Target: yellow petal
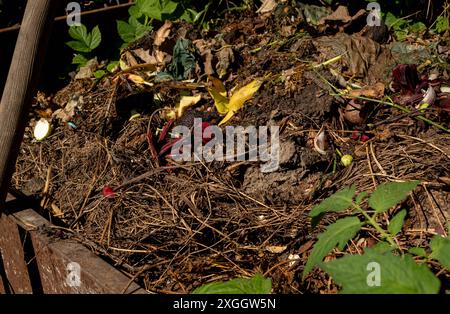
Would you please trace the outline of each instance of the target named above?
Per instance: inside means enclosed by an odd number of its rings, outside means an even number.
[[[243,87],[238,90],[231,96],[229,104],[229,110],[235,112],[241,108],[247,100],[251,99],[256,91],[258,90],[262,83],[258,80],[255,80]]]

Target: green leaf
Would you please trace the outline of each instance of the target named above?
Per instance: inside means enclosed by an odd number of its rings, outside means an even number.
[[[304,279],[313,268],[314,266],[319,264],[327,254],[328,255],[337,245],[341,251],[343,250],[348,241],[354,237],[363,225],[357,217],[347,217],[337,221],[333,224],[328,226],[325,232],[318,235],[318,240],[315,244],[306,264],[304,269],[302,278]]]
[[[69,35],[76,40],[65,43],[70,47],[76,51],[81,52],[86,52],[84,53],[90,52],[99,46],[101,42],[101,33],[98,26],[95,26],[92,31],[93,32],[88,33],[86,28],[83,24],[79,26],[71,26],[69,29]]]
[[[441,265],[445,266],[448,269],[450,269],[450,238],[446,238],[442,237],[439,235],[435,235],[430,242],[430,246],[432,250],[432,253],[430,254],[430,258],[435,259],[439,261]]]
[[[98,25],[94,27],[91,33],[91,38],[89,45],[90,49],[93,50],[99,46],[101,42],[102,36],[101,38],[101,33]]]
[[[415,33],[417,33],[425,31],[427,28],[425,24],[421,22],[417,22],[413,24],[408,28],[410,32]]]
[[[413,247],[411,248],[407,251],[411,254],[422,257],[427,257],[427,254],[424,248],[417,247]]]
[[[434,30],[438,33],[442,33],[448,30],[449,26],[449,20],[447,17],[443,16],[439,16],[436,21],[433,30]]]
[[[398,234],[401,230],[403,226],[404,221],[404,217],[405,219],[407,213],[405,209],[403,209],[394,216],[391,220],[388,226],[388,231],[394,236]]]
[[[418,181],[411,181],[409,182],[390,182],[379,185],[376,189],[371,195],[368,202],[369,206],[374,209],[378,213],[384,212],[396,205],[405,199],[408,195],[420,182]]]
[[[87,53],[91,51],[91,50],[84,42],[76,41],[70,41],[65,44],[67,45],[74,50],[78,52],[82,52]]]
[[[210,283],[202,286],[196,289],[191,293],[196,294],[270,294],[272,287],[272,283],[270,278],[266,279],[260,274],[255,274],[252,278],[248,279],[242,278],[233,279],[225,282],[220,282]]]
[[[124,42],[129,43],[134,41],[142,37],[146,32],[150,30],[150,28],[152,27],[141,24],[135,17],[131,16],[129,19],[129,23],[122,21],[119,20],[115,23],[117,23],[117,28],[119,35]]]
[[[72,64],[77,64],[81,66],[84,66],[88,61],[88,59],[82,55],[80,54],[75,54],[72,60]]]
[[[135,37],[135,27],[134,27],[126,22],[124,21],[118,20],[116,21],[117,25],[117,30],[119,35],[124,42],[128,43],[134,41]]]
[[[69,29],[69,35],[74,39],[78,41],[84,41],[87,37],[87,30],[85,26],[83,25],[79,25],[81,26],[71,26]]]
[[[440,286],[440,282],[430,270],[424,265],[420,265],[415,262],[411,255],[407,254],[401,257],[393,255],[391,252],[381,253],[366,248],[366,252],[362,255],[348,255],[330,262],[321,264],[321,267],[330,274],[335,282],[343,287],[340,293],[382,293],[387,294],[398,293],[413,294],[417,293],[422,294],[435,294],[439,292]],[[380,271],[377,277],[377,271]]]
[[[343,211],[351,207],[352,203],[356,190],[356,186],[351,186],[337,192],[321,202],[321,203],[313,207],[309,215],[312,217],[315,217],[325,212],[338,212]]]
[[[379,253],[385,253],[391,251],[392,251],[396,248],[390,244],[384,241],[381,241],[372,246],[371,249]]]
[[[112,61],[108,63],[107,67],[106,67],[109,72],[114,72],[115,70],[119,65],[119,61]]]
[[[385,24],[388,28],[392,28],[393,25],[397,22],[398,18],[390,12],[389,11],[386,15],[385,20]]]
[[[147,0],[136,0],[134,5],[130,7],[128,11],[130,15],[136,18],[140,18],[143,14],[143,8]]]
[[[366,197],[368,193],[364,191],[357,195],[356,200],[355,198],[355,203],[358,205],[360,205],[364,199]]]
[[[98,79],[100,79],[104,76],[106,75],[106,71],[102,70],[98,70],[94,72],[94,77]]]

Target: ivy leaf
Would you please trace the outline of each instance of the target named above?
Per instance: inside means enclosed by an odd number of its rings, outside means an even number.
[[[448,269],[450,269],[450,238],[446,238],[442,237],[439,235],[435,235],[430,242],[430,246],[432,250],[432,253],[430,254],[430,258],[438,260],[440,263]]]
[[[210,283],[202,286],[196,289],[191,293],[196,294],[270,294],[272,287],[272,283],[270,278],[266,279],[260,274],[255,274],[251,279],[239,278],[234,279],[224,282],[220,282]]]
[[[368,201],[369,206],[374,209],[377,213],[381,213],[386,211],[399,203],[405,199],[408,195],[420,182],[418,181],[412,181],[408,182],[390,182],[379,185],[376,189],[371,195]]]
[[[405,209],[403,209],[394,216],[391,220],[388,226],[388,231],[394,236],[398,234],[401,230],[403,226],[404,221],[404,217],[405,219],[407,213]]]
[[[334,281],[342,287],[341,293],[379,293],[390,294],[394,293],[421,294],[435,294],[439,292],[440,286],[440,282],[426,265],[420,265],[415,262],[411,255],[407,254],[401,257],[393,255],[392,252],[381,253],[371,249],[367,249],[363,255],[347,255],[343,257],[327,263],[322,263],[321,267],[332,276]],[[377,281],[377,271],[379,271],[379,281]]]
[[[319,264],[327,254],[333,250],[337,245],[341,251],[343,250],[348,241],[354,237],[363,225],[357,217],[347,217],[337,221],[333,224],[328,226],[325,231],[318,236],[318,240],[315,244],[306,264],[304,269],[302,278],[304,279],[313,268],[314,266]]]
[[[356,192],[356,188],[353,184],[353,186],[345,188],[337,192],[321,202],[321,203],[313,207],[309,215],[312,217],[316,217],[325,212],[340,212],[345,210],[352,206],[353,198]]]

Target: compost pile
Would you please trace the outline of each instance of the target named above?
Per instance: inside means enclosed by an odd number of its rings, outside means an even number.
[[[308,212],[319,201],[344,187],[355,184],[358,191],[372,191],[379,184],[388,181],[420,180],[421,184],[402,206],[409,209],[404,231],[397,239],[403,247],[426,245],[433,234],[446,234],[445,224],[450,217],[450,147],[449,128],[450,92],[442,87],[449,84],[447,40],[435,37],[417,38],[401,43],[393,41],[384,27],[358,27],[360,17],[333,12],[321,19],[313,30],[305,29],[308,7],[295,8],[288,5],[256,12],[231,13],[211,31],[199,31],[194,25],[166,22],[121,52],[121,66],[98,81],[89,77],[100,65],[91,63],[81,69],[69,85],[54,95],[37,94],[13,179],[14,188],[40,203],[40,212],[60,228],[45,231],[56,237],[70,237],[85,244],[151,292],[186,293],[204,283],[261,273],[272,279],[274,293],[328,293],[337,291],[326,274],[316,269],[302,282],[301,275],[315,238],[324,227],[311,228]],[[218,113],[211,91],[222,88],[220,82],[224,83],[227,98],[249,84],[260,86],[250,99],[222,126],[280,126],[280,151],[279,170],[263,174],[260,162],[247,161],[179,162],[170,157],[172,127],[182,125],[193,128],[194,118],[201,118],[206,125],[218,125],[225,115]],[[34,125],[42,118],[52,122],[52,133],[39,143],[33,136]],[[377,234],[364,232],[346,249],[354,252],[373,244]],[[340,155],[352,155],[353,160],[347,167],[341,164]],[[333,221],[340,215],[327,215],[325,221]]]

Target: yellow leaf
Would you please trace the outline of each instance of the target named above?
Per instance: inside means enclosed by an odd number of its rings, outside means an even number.
[[[208,79],[211,81],[212,85],[212,89],[213,89],[220,94],[225,97],[227,96],[227,93],[224,85],[221,80],[217,79],[217,78],[212,76],[208,76]]]
[[[134,83],[140,85],[147,85],[152,86],[154,85],[150,83],[145,81],[141,76],[133,74],[128,74],[128,79],[132,81]]]
[[[238,90],[232,95],[228,105],[228,110],[227,114],[219,124],[221,125],[227,122],[239,109],[243,107],[244,103],[253,97],[254,93],[258,90],[262,83],[261,81],[255,80],[243,87]]]
[[[192,106],[199,102],[201,98],[201,95],[197,95],[195,96],[182,96],[179,104],[177,107],[177,118],[179,118],[184,114],[185,110],[191,106]]]
[[[215,89],[211,88],[212,89],[208,89],[209,92],[214,101],[216,107],[218,112],[221,114],[226,114],[229,110],[229,102],[228,98],[227,98],[217,91]]]
[[[229,101],[227,97],[226,98],[227,93],[225,87],[222,82],[218,79],[212,76],[209,76],[209,79],[212,84],[212,87],[208,89],[209,92],[214,101],[215,105],[217,109],[220,114],[225,114],[229,111],[228,108]]]
[[[231,111],[229,111],[226,115],[221,121],[218,125],[219,126],[225,123],[232,118],[235,112]]]
[[[241,108],[247,100],[251,99],[256,91],[258,90],[261,85],[262,82],[258,81],[259,80],[255,80],[241,88],[232,95],[230,99],[229,106],[229,110],[231,111],[235,111],[235,112]]]

